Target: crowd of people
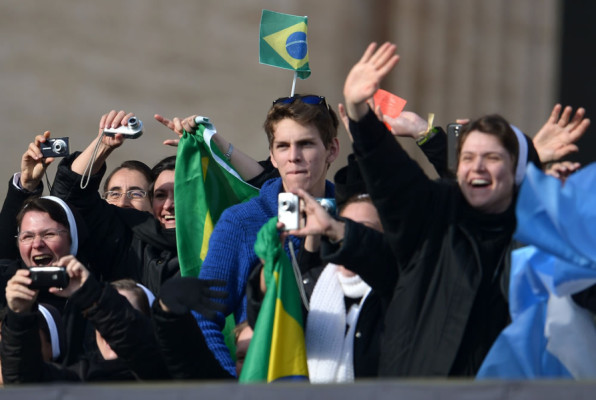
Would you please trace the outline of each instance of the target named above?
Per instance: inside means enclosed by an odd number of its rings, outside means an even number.
[[[475,377],[500,333],[511,323],[509,292],[513,250],[524,245],[516,240],[516,200],[528,163],[563,181],[581,166],[560,159],[577,149],[575,143],[590,126],[584,110],[556,105],[542,128],[531,139],[497,113],[464,121],[457,143],[457,171],[447,169],[447,135],[410,110],[392,119],[371,101],[381,82],[399,62],[394,43],[372,44],[349,72],[343,90],[344,101],[336,113],[321,95],[297,95],[275,99],[263,122],[271,157],[258,162],[232,145],[220,133],[213,136],[214,143],[244,181],[259,189],[257,197],[226,209],[216,223],[209,240],[209,249],[197,277],[181,277],[176,234],[175,186],[176,156],[167,157],[151,167],[138,160],[126,161],[111,171],[100,190],[110,154],[126,143],[124,135],[104,136],[104,129],[126,126],[134,114],[115,110],[101,116],[98,134],[85,149],[62,158],[47,197],[41,180],[54,157],[44,157],[39,147],[51,137],[50,131],[36,137],[23,154],[20,171],[11,177],[0,217],[0,275],[3,281],[0,362],[4,384],[60,381],[166,380],[173,379],[238,379],[266,288],[262,262],[253,249],[260,228],[278,214],[278,194],[291,191],[300,198],[301,224],[296,230],[277,223],[285,251],[297,266],[295,273],[304,296],[305,338],[309,378],[312,383],[351,382],[362,377]],[[431,180],[395,139],[395,135],[414,139],[440,178]],[[197,116],[170,119],[156,114],[155,119],[178,135],[163,144],[176,146],[184,132],[197,132]],[[352,140],[353,152],[331,182],[326,175],[339,154],[338,132],[341,121]],[[62,266],[68,278],[62,286],[36,286],[37,267]],[[596,311],[593,290],[581,287],[574,298],[579,306]],[[236,352],[231,352],[223,332],[228,315],[235,319]],[[319,198],[335,198],[337,216],[320,206]]]

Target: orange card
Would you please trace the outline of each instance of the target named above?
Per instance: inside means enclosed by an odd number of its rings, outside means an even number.
[[[395,118],[400,115],[405,106],[407,102],[405,99],[400,98],[400,97],[382,89],[378,89],[378,91],[374,94],[373,98],[375,106],[380,106],[383,114],[393,118]],[[390,130],[391,128],[386,124]]]

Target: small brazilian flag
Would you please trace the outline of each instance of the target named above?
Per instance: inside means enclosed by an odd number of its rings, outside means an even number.
[[[307,17],[296,16],[292,15],[279,13],[267,10],[263,10],[261,19],[260,30],[260,54],[259,59],[260,63],[270,65],[277,67],[296,71],[299,78],[304,79],[310,77],[310,71],[307,38]]]

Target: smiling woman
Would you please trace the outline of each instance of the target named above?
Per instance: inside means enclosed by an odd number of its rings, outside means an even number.
[[[24,204],[17,217],[18,230],[17,241],[22,261],[28,266],[49,265],[56,262],[62,257],[69,254],[76,254],[78,245],[73,246],[70,233],[70,223],[68,213],[72,213],[65,203],[63,207],[56,199],[48,198],[34,198]],[[74,230],[76,235],[76,224]]]
[[[483,212],[490,213],[502,213],[509,207],[513,198],[515,174],[519,150],[518,142],[515,134],[506,120],[498,115],[488,115],[464,126],[460,135],[460,141],[458,147],[458,160],[457,179],[461,190],[468,203],[473,207]]]
[[[355,151],[368,192],[379,213],[388,244],[396,259],[388,265],[398,271],[399,277],[386,310],[379,366],[379,376],[413,376],[422,377],[473,376],[499,333],[507,324],[509,318],[507,292],[513,232],[515,228],[514,179],[518,148],[516,135],[502,116],[487,116],[471,122],[461,133],[457,183],[431,181],[408,155],[366,103],[398,60],[395,44],[386,43],[380,46],[371,44],[345,80],[344,95]],[[353,258],[364,255],[373,245],[363,243],[350,254]],[[375,285],[383,284],[383,269],[378,265]],[[369,270],[354,265],[354,271],[364,276]]]
[[[81,226],[78,226],[71,208],[62,200],[53,196],[39,197],[34,196],[21,201],[21,209],[12,211],[13,219],[16,223],[16,243],[19,255],[0,261],[1,279],[0,286],[5,290],[8,282],[18,270],[33,267],[57,265],[60,259],[68,255],[77,255],[79,249]],[[62,312],[66,312],[65,300],[53,295],[45,288],[39,290],[37,297],[38,301],[50,304]],[[18,190],[10,190],[3,208],[3,212],[8,211],[7,203],[11,203],[10,199],[11,195],[19,195]],[[0,306],[6,305],[6,299],[3,292],[0,298]]]
[[[176,156],[170,156],[161,160],[152,168],[151,172],[153,181],[150,188],[150,191],[153,213],[163,227],[167,229],[175,228],[176,224],[174,206],[174,183]]]

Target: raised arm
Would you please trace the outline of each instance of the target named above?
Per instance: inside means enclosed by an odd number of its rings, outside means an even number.
[[[84,175],[88,165],[93,160],[93,166],[90,172],[91,175],[98,173],[111,152],[123,144],[124,138],[123,134],[117,134],[112,137],[103,135],[103,130],[108,127],[115,128],[128,125],[128,120],[135,114],[122,111],[113,110],[108,113],[103,115],[100,120],[99,127],[99,131],[97,136],[73,162],[71,166],[72,171],[80,175]],[[97,146],[97,151],[94,161],[93,156]],[[97,144],[101,139],[101,144]]]
[[[212,139],[222,153],[227,157],[234,168],[245,181],[247,181],[259,175],[264,169],[257,161],[232,145],[229,141],[224,138],[221,134],[217,133]],[[178,139],[168,139],[163,142],[164,145],[177,146],[184,131],[191,132],[195,132],[198,126],[195,120],[196,114],[182,119],[175,117],[171,120],[164,117],[156,113],[154,118],[168,128],[178,135]]]
[[[369,107],[367,102],[379,88],[381,81],[395,66],[399,60],[399,56],[395,53],[397,45],[387,42],[377,48],[377,43],[371,43],[368,47],[360,60],[353,66],[346,79],[344,87],[344,93],[346,112],[349,118],[355,121],[359,121],[368,113]]]
[[[44,158],[40,149],[40,144],[46,141],[50,136],[50,132],[46,131],[43,135],[37,135],[33,141],[28,146],[21,159],[21,168],[19,173],[14,174],[9,182],[7,194],[0,212],[0,258],[9,259],[15,259],[19,257],[19,253],[14,238],[18,231],[16,216],[27,198],[33,195],[41,194],[43,190],[42,178],[47,168],[52,162],[54,158]]]

